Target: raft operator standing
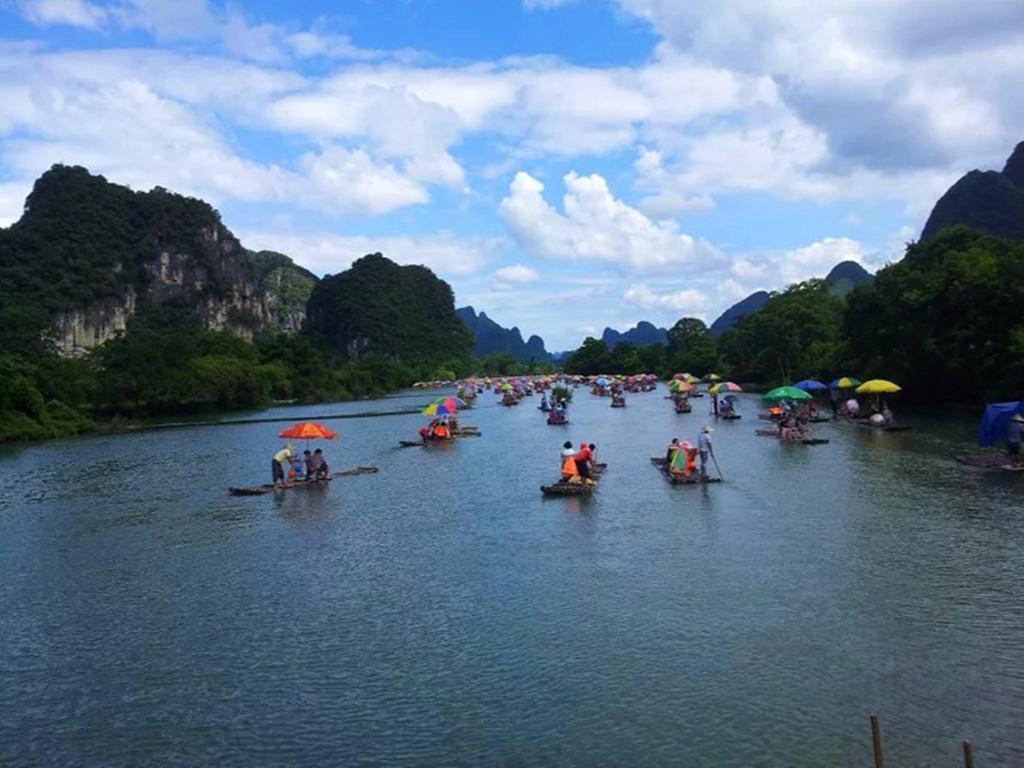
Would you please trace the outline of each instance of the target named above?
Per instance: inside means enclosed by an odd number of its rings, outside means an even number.
[[[714,451],[710,434],[713,430],[711,426],[704,425],[698,438],[698,448],[700,459],[700,473],[702,479],[708,479],[707,466],[709,456],[713,456]]]

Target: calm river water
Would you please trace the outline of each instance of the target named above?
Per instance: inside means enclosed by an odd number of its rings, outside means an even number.
[[[973,421],[910,417],[914,432],[884,435],[846,425],[818,425],[830,445],[803,448],[753,436],[755,401],[743,401],[744,420],[718,425],[714,437],[726,484],[672,488],[647,461],[673,436],[695,440],[709,403],[698,399],[693,414],[678,417],[660,392],[633,396],[621,411],[579,390],[568,427],[547,427],[533,400],[505,409],[487,394],[463,421],[480,425],[484,436],[437,449],[397,449],[397,439],[414,436],[424,419],[410,415],[335,421],[343,440],[325,446],[335,469],[377,463],[380,475],[338,479],[330,488],[247,498],[229,497],[227,486],[265,482],[279,424],[202,427],[82,439],[0,449],[0,765],[435,766],[862,766],[870,763],[869,711],[881,715],[890,765],[957,765],[961,738],[974,739],[980,766],[1024,764],[1024,478],[978,474],[949,460],[971,437]],[[542,499],[538,486],[556,477],[560,444],[567,438],[596,442],[609,470],[592,499]],[[433,393],[407,393],[384,401],[275,410],[284,417],[408,407],[426,402]]]

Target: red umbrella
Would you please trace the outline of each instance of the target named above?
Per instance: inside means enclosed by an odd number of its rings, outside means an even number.
[[[280,432],[279,437],[286,438],[310,440],[311,439],[326,439],[333,440],[340,436],[323,425],[312,422],[302,422],[294,425]]]

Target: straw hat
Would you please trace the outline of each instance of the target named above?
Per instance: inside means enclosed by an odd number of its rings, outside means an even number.
[[[706,425],[702,427],[702,432],[706,433],[710,433],[714,431],[712,427],[710,425]]]

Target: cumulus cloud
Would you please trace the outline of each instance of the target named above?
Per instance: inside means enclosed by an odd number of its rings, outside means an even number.
[[[535,282],[540,279],[540,274],[533,268],[520,264],[500,268],[494,272],[495,279],[500,282],[518,284]]]
[[[672,291],[657,291],[653,290],[643,283],[636,283],[629,286],[622,299],[625,303],[649,310],[663,309],[676,311],[691,316],[697,316],[701,314],[708,304],[707,297],[700,291],[693,289],[684,289]]]
[[[836,171],[851,165],[876,170],[895,171],[947,165],[967,156],[981,162],[1012,144],[1023,106],[1015,83],[1024,59],[1024,5],[996,0],[981,0],[968,6],[954,0],[911,1],[867,0],[855,4],[840,0],[822,0],[812,5],[744,0],[724,4],[713,0],[617,0],[621,8],[648,21],[672,49],[706,63],[719,65],[737,73],[771,75],[785,104],[826,137]]]
[[[598,175],[582,176],[570,172],[563,179],[566,189],[561,213],[543,198],[544,185],[530,174],[518,172],[511,184],[508,195],[500,203],[500,212],[511,235],[527,253],[548,259],[608,263],[631,271],[652,272],[671,270],[702,260],[718,260],[720,253],[709,243],[679,232],[678,225],[670,221],[656,222],[613,196],[604,178]]]
[[[323,232],[281,232],[253,230],[240,232],[240,237],[247,247],[258,250],[265,249],[286,253],[298,263],[318,274],[335,273],[347,269],[353,261],[369,253],[380,252],[397,263],[424,265],[441,275],[467,276],[479,272],[493,259],[501,244],[500,239],[481,237],[464,237],[445,231],[423,236],[394,236],[374,237]]]
[[[827,237],[810,244],[782,252],[767,252],[759,254],[733,257],[729,269],[729,277],[720,285],[732,296],[745,295],[755,289],[780,290],[788,285],[812,278],[824,278],[833,267],[842,261],[852,261],[860,264],[870,271],[877,270],[886,260],[888,255],[870,252],[858,241],[845,237]]]
[[[159,185],[219,202],[225,199],[278,202],[334,213],[375,215],[428,201],[429,194],[416,173],[411,173],[361,147],[343,147],[328,141],[285,164],[255,162],[238,154],[209,111],[237,105],[236,116],[245,116],[248,108],[300,83],[301,79],[230,61],[133,52],[94,57],[78,54],[54,56],[28,54],[0,61],[0,99],[7,105],[0,115],[0,153],[10,176],[26,190],[37,175],[54,163],[80,164],[137,189]]]
[[[23,0],[20,4],[20,8],[26,19],[35,24],[42,25],[66,25],[92,29],[99,29],[106,20],[107,14],[104,9],[85,0]]]

